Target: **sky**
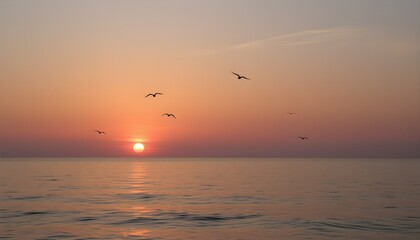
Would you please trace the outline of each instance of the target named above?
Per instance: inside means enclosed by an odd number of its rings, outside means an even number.
[[[70,1],[41,1],[0,0],[0,157],[213,157],[365,157],[420,158],[420,0],[357,0],[347,1],[325,0],[230,0]],[[131,147],[137,142],[144,143],[145,150],[136,154]],[[251,80],[237,79],[231,71],[247,76]],[[165,93],[155,98],[144,96],[154,92]],[[177,119],[162,116],[163,113],[174,113]],[[95,133],[96,129],[106,131],[107,135]],[[297,136],[308,136],[308,140],[299,140]]]

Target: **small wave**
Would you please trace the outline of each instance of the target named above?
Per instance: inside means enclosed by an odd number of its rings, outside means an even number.
[[[97,218],[93,217],[81,217],[74,220],[77,221],[83,222],[97,220]]]
[[[34,218],[38,216],[40,217],[45,215],[51,215],[64,217],[65,216],[72,216],[76,214],[81,214],[80,212],[74,211],[63,211],[43,210],[21,211],[7,210],[0,215],[0,224],[2,220],[4,222],[11,221],[7,219],[11,219],[28,218],[34,217]],[[46,216],[45,220],[46,219],[50,219],[50,216]]]
[[[302,227],[308,230],[316,231],[321,232],[328,232],[338,230],[364,231],[379,232],[391,232],[411,234],[416,233],[420,233],[420,224],[402,224],[400,220],[379,221],[355,221],[335,220],[311,221],[312,220],[295,219],[287,223],[293,227],[299,228]]]
[[[47,211],[31,211],[27,212],[23,212],[22,215],[27,215],[25,216],[32,215],[41,215],[50,214],[53,212]]]
[[[124,194],[117,194],[117,197],[126,199],[135,200],[151,200],[162,199],[166,196],[165,195],[157,194],[153,194],[142,192],[138,193]]]
[[[44,175],[42,176],[35,176],[35,178],[36,178],[40,181],[58,181],[58,180],[55,176],[49,175]]]
[[[125,224],[148,225],[163,225],[161,224],[178,226],[181,225],[217,225],[222,222],[225,224],[227,223],[238,224],[242,221],[260,217],[260,215],[244,215],[240,214],[236,215],[225,215],[217,213],[213,214],[198,214],[185,212],[167,211],[154,211],[156,212],[147,215],[126,220],[115,223],[113,224]]]
[[[136,218],[130,219],[122,221],[113,224],[116,224],[114,225],[127,224],[134,224],[143,225],[147,225],[151,224],[155,222],[162,222],[166,220],[164,219],[149,217],[138,217]]]
[[[39,238],[35,240],[42,240],[59,239],[70,238],[74,238],[77,236],[69,233],[56,233],[56,234],[45,237]]]
[[[104,214],[109,215],[118,215],[123,214],[126,212],[119,211],[109,210],[105,210],[106,213]]]
[[[226,204],[231,204],[248,203],[260,203],[264,201],[268,201],[264,198],[255,196],[237,195],[233,195],[231,196],[227,196],[219,198]]]
[[[398,221],[407,222],[417,221],[420,220],[420,217],[412,216],[404,216],[406,217],[401,217],[397,219]],[[420,230],[420,225],[419,228]]]
[[[13,197],[9,197],[10,199],[15,200],[36,200],[45,198],[48,196],[35,195],[33,196],[29,196]]]

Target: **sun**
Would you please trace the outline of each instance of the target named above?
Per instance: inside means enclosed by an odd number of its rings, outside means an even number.
[[[141,143],[135,143],[133,146],[133,150],[138,153],[141,152],[145,151],[144,150],[144,145]]]

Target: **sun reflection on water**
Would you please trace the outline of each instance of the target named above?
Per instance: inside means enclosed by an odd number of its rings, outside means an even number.
[[[123,212],[127,212],[131,214],[130,218],[133,219],[143,217],[152,211],[144,205],[143,199],[143,195],[146,196],[148,195],[147,186],[147,176],[145,167],[144,163],[138,162],[132,162],[130,172],[128,173],[127,192],[126,194],[129,198],[129,202],[123,204],[122,208]],[[140,227],[132,227],[127,229],[120,234],[125,237],[132,237],[141,239],[150,237],[151,230],[147,229],[144,229],[144,226]]]
[[[130,173],[129,188],[130,193],[142,193],[146,192],[145,187],[146,189],[146,182],[145,184],[146,174],[144,164],[139,162],[135,162]]]
[[[131,230],[127,231],[129,232],[125,232],[121,235],[128,237],[142,237],[140,238],[151,236],[149,235],[150,231],[151,230],[145,230],[133,229]]]

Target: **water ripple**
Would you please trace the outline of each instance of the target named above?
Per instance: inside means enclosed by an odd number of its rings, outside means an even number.
[[[221,200],[226,204],[231,204],[248,203],[246,204],[252,203],[254,204],[264,202],[262,201],[267,201],[267,199],[260,197],[256,196],[238,195],[233,195],[229,196],[221,197],[220,200]]]
[[[163,225],[182,226],[189,225],[212,226],[222,224],[239,224],[246,220],[248,220],[260,217],[261,216],[256,214],[250,215],[245,215],[241,214],[233,215],[226,215],[218,213],[210,214],[199,214],[186,212],[166,211],[155,211],[155,212],[146,214],[143,216],[133,218],[113,223],[117,225],[124,224],[146,225],[150,226],[157,225]]]
[[[48,196],[35,195],[33,196],[28,196],[12,197],[8,197],[12,200],[39,200],[47,197]]]
[[[159,194],[152,194],[144,192],[140,192],[140,193],[120,194],[117,194],[117,197],[120,198],[132,200],[143,200],[147,201],[148,200],[154,200],[161,199],[165,198],[165,195]]]
[[[97,218],[93,217],[81,217],[74,220],[76,221],[83,222],[97,220]]]
[[[27,215],[25,216],[32,215],[39,215],[52,214],[52,212],[48,211],[31,211],[27,212],[23,212],[22,215]]]
[[[351,221],[338,219],[314,220],[296,219],[292,219],[294,220],[284,221],[279,224],[285,224],[290,226],[294,228],[303,228],[307,230],[315,231],[320,232],[331,232],[339,230],[363,231],[376,232],[393,232],[407,234],[416,234],[420,233],[420,223],[411,222],[411,224],[405,224],[401,223],[402,219],[398,219],[383,221],[385,220],[371,221],[366,220],[360,221]]]
[[[58,233],[60,234],[51,235],[44,238],[39,238],[36,240],[45,240],[58,239],[75,238],[76,236],[71,234],[65,233]]]

